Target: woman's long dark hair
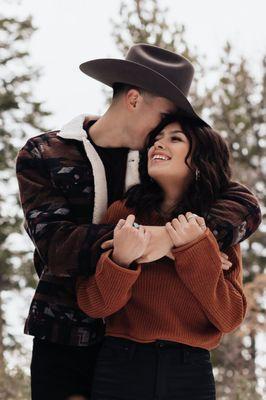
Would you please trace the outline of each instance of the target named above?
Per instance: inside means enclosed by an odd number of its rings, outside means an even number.
[[[219,196],[227,189],[232,174],[231,165],[231,155],[227,144],[220,134],[211,128],[202,124],[200,125],[197,121],[180,114],[174,114],[166,116],[160,123],[149,135],[144,150],[140,152],[140,162],[139,166],[140,180],[140,184],[131,187],[124,195],[126,206],[134,209],[136,215],[147,214],[148,211],[155,210],[159,211],[164,197],[164,193],[162,189],[148,174],[148,159],[147,154],[150,147],[154,144],[156,136],[164,127],[173,122],[179,122],[189,142],[189,150],[184,161],[191,171],[194,178],[197,167],[200,173],[199,180],[193,179],[189,185],[181,200],[176,206],[171,214],[172,218],[177,216],[178,214],[190,211],[204,217],[207,215],[212,205]],[[191,154],[191,161],[189,166],[187,159]]]

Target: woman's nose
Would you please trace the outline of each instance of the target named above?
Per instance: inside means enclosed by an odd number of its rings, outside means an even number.
[[[155,149],[156,148],[158,148],[161,149],[159,148],[164,149],[165,148],[164,144],[160,141],[156,141],[154,144]]]

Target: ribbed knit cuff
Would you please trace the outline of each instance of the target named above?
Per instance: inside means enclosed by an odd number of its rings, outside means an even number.
[[[191,241],[190,242],[183,245],[177,247],[173,247],[172,252],[174,254],[181,251],[185,250],[193,246],[197,243],[198,243],[202,240],[207,237],[209,237],[212,235],[215,240],[216,240],[209,228],[206,228],[204,232],[195,239]],[[216,248],[219,250],[219,247]],[[217,245],[218,247],[218,244]]]
[[[79,280],[77,297],[79,306],[85,313],[94,318],[100,318],[109,316],[121,309],[129,300],[131,296],[131,289],[138,277],[141,271],[141,266],[139,265],[137,270],[131,270],[119,266],[112,261],[109,256],[112,251],[110,250],[101,255],[100,259],[98,262],[95,275],[85,280]]]
[[[175,247],[171,250],[175,257],[178,253],[178,261],[182,253],[183,253],[185,257],[189,254],[193,254],[198,257],[199,255],[206,256],[206,249],[207,251],[207,258],[212,257],[215,263],[221,264],[220,259],[220,252],[218,244],[215,237],[208,227],[200,236],[195,239],[185,244],[178,247]]]
[[[136,279],[137,279],[141,272],[141,267],[139,264],[136,269],[131,269],[124,267],[122,267],[115,263],[110,257],[111,253],[112,253],[112,249],[102,254],[97,266],[95,277],[97,281],[104,279],[109,286],[115,285],[115,287],[122,285],[124,288],[130,286],[135,283]]]
[[[215,238],[211,231],[207,228],[202,235],[193,241],[177,248],[171,250],[175,257],[175,264],[177,272],[180,277],[189,288],[192,288],[199,296],[206,295],[206,285],[209,287],[214,287],[222,270],[222,266],[220,256],[220,251]]]

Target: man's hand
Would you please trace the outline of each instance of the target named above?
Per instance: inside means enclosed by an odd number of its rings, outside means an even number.
[[[112,239],[110,240],[108,240],[104,242],[101,244],[101,248],[105,250],[108,250],[114,247],[114,240]]]
[[[228,255],[222,252],[220,252],[220,257],[222,265],[222,269],[227,270],[229,270],[232,266],[232,262],[229,261],[228,256]]]

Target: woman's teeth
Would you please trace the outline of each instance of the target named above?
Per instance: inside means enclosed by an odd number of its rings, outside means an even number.
[[[170,160],[170,158],[166,156],[158,155],[154,155],[152,158],[152,160],[160,159],[161,160],[167,160],[165,161]]]

